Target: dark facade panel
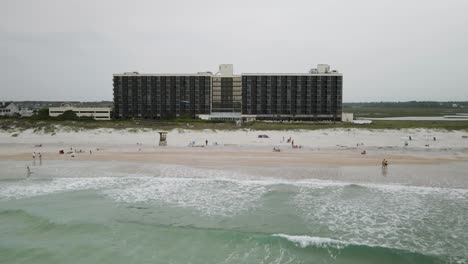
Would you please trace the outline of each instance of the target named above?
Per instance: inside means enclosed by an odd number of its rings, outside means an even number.
[[[241,113],[241,99],[242,93],[241,78],[237,76],[235,77],[222,77],[216,76],[212,78],[212,112],[230,112]]]
[[[300,75],[296,76],[292,75],[261,75],[257,76],[251,75],[243,75],[242,80],[242,114],[247,115],[256,115],[257,119],[302,120],[340,120],[342,109],[342,76],[330,75]]]
[[[161,119],[162,118],[185,117],[190,117],[194,118],[197,114],[210,114],[211,82],[211,76],[119,76],[114,76],[113,82],[114,86],[114,116],[118,118],[132,118],[136,117]]]

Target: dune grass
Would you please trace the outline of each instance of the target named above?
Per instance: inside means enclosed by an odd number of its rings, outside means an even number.
[[[122,120],[100,121],[89,120],[71,121],[45,120],[19,119],[0,119],[0,130],[12,133],[19,132],[30,129],[37,133],[54,133],[59,129],[63,129],[69,131],[75,131],[104,128],[119,129],[125,129],[131,132],[137,132],[142,129],[151,130],[165,130],[180,129],[201,130],[205,129],[216,130],[236,130],[240,129],[263,130],[311,130],[324,129],[347,128],[378,129],[412,129],[421,128],[432,129],[461,130],[468,131],[468,121],[397,121],[383,120],[375,121],[370,124],[359,124],[336,122],[265,122],[259,121],[241,124],[243,126],[238,126],[233,122],[208,121],[184,119],[184,120],[159,121],[153,120]]]

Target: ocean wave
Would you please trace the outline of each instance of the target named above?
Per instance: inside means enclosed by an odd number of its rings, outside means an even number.
[[[301,235],[273,234],[272,237],[278,237],[284,239],[298,247],[305,250],[309,249],[315,252],[319,252],[325,250],[331,259],[344,259],[348,260],[352,259],[361,260],[369,260],[373,259],[377,260],[381,263],[465,263],[465,258],[461,256],[451,256],[430,254],[402,249],[377,245],[345,241],[329,238]]]
[[[271,236],[276,237],[280,237],[292,242],[302,248],[305,248],[309,246],[312,246],[320,248],[332,247],[334,248],[341,249],[345,247],[346,246],[350,245],[350,243],[342,241],[329,238],[315,237],[308,236],[302,235],[303,236],[298,236],[283,234],[274,234]]]
[[[11,248],[24,251],[24,256],[29,256],[31,248],[44,248],[43,240],[30,239],[43,236],[52,237],[46,243],[47,251],[59,254],[64,250],[74,249],[75,245],[86,247],[92,239],[93,252],[100,252],[100,258],[109,257],[107,249],[110,245],[115,246],[116,241],[133,239],[134,243],[121,244],[127,250],[132,249],[155,253],[158,249],[161,257],[167,256],[167,248],[178,248],[177,254],[182,257],[180,263],[188,263],[190,258],[200,259],[209,256],[218,258],[215,263],[221,263],[220,259],[225,259],[224,263],[259,263],[258,258],[264,258],[263,263],[284,263],[285,259],[290,259],[292,263],[307,263],[316,261],[322,263],[350,262],[363,263],[420,263],[463,263],[463,257],[448,257],[444,255],[436,255],[365,243],[360,244],[326,237],[317,237],[305,235],[290,235],[282,233],[273,234],[227,228],[211,228],[194,225],[177,226],[170,224],[157,223],[148,219],[142,221],[142,217],[129,215],[128,219],[118,220],[102,221],[50,218],[23,210],[0,210],[0,217],[4,226],[0,229],[7,239],[14,236],[7,248],[0,247],[0,251]],[[191,250],[190,256],[181,254],[187,244],[198,250]],[[70,237],[75,239],[80,238],[70,245],[69,241]],[[162,259],[164,263],[170,259]],[[205,252],[197,254],[192,252]]]
[[[316,230],[317,225],[323,226],[340,237],[345,237],[348,243],[363,243],[367,245],[373,245],[438,255],[445,254],[466,256],[466,214],[466,210],[454,210],[454,208],[462,209],[467,207],[465,190],[420,187],[369,185],[371,186],[351,184],[342,187],[330,188],[314,192],[307,188],[301,188],[292,203],[298,208],[298,213],[308,225],[310,230]]]

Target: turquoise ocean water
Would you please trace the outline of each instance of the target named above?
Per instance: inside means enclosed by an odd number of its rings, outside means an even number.
[[[466,263],[468,259],[468,191],[465,187],[455,188],[404,186],[396,184],[372,184],[322,180],[290,180],[230,174],[222,171],[197,169],[173,166],[144,168],[140,171],[102,162],[93,164],[65,164],[53,163],[33,168],[34,173],[28,178],[20,176],[21,164],[2,163],[0,186],[0,263]]]

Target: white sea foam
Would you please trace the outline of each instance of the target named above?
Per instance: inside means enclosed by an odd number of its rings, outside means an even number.
[[[431,254],[447,254],[447,244],[453,245],[450,250],[452,255],[463,255],[467,249],[468,236],[454,237],[453,234],[464,234],[468,224],[466,207],[468,207],[466,190],[438,188],[363,184],[364,189],[356,185],[335,186],[314,191],[307,187],[301,187],[291,202],[298,210],[311,230],[320,230],[316,223],[330,230],[340,239],[345,239],[350,243],[372,245],[409,250]],[[456,212],[452,209],[459,207],[460,211]]]
[[[57,163],[49,164],[45,167],[33,167],[35,173],[30,178],[21,180],[0,182],[0,199],[17,199],[42,195],[81,190],[93,189],[118,202],[133,203],[153,203],[168,206],[191,208],[205,215],[233,215],[237,213],[257,206],[256,202],[266,191],[266,186],[257,181],[249,180],[251,176],[230,171],[198,169],[182,166],[152,165],[134,166],[127,166],[128,164],[113,164],[98,162],[90,162],[85,166],[74,163],[61,164]]]
[[[316,237],[308,236],[298,236],[283,234],[274,234],[271,236],[284,238],[294,243],[303,248],[310,246],[319,247],[321,248],[332,247],[340,249],[350,244],[351,243],[344,242],[342,241],[329,238]]]
[[[392,185],[388,184],[354,183],[329,180],[309,179],[304,180],[284,179],[268,177],[263,177],[227,170],[204,169],[173,165],[147,164],[136,165],[132,164],[108,162],[89,162],[85,165],[78,163],[69,162],[65,164],[59,163],[51,163],[44,167],[33,167],[35,172],[30,180],[18,181],[11,183],[2,183],[0,190],[0,197],[27,197],[62,191],[68,191],[92,188],[97,189],[108,188],[112,186],[117,190],[113,192],[109,191],[109,195],[121,201],[138,202],[160,200],[165,200],[171,203],[180,205],[191,204],[188,194],[199,198],[203,194],[215,198],[217,194],[223,197],[231,193],[251,198],[262,194],[266,189],[276,185],[285,185],[303,190],[307,193],[315,189],[343,188],[349,186],[361,186],[380,193],[397,194],[401,196],[405,193],[409,195],[433,195],[437,194],[445,197],[460,198],[468,199],[468,190],[462,189]],[[37,181],[33,179],[47,179],[50,181]],[[127,185],[118,185],[124,181]],[[248,192],[260,192],[252,195]],[[133,182],[133,186],[127,183]],[[213,187],[215,191],[208,189]]]
[[[17,199],[49,194],[56,193],[92,189],[99,189],[108,188],[120,184],[128,179],[121,179],[110,177],[96,177],[94,178],[65,178],[43,179],[32,180],[28,179],[19,181],[3,183],[0,189],[0,199]]]
[[[443,254],[447,244],[451,244],[450,255],[463,255],[468,249],[468,238],[465,234],[468,223],[468,191],[464,189],[457,189],[376,184],[353,183],[314,179],[300,180],[269,178],[223,170],[213,170],[176,166],[149,164],[139,166],[117,163],[95,162],[84,166],[77,163],[52,163],[44,167],[35,167],[36,173],[28,179],[0,182],[0,199],[15,199],[55,193],[92,189],[103,195],[120,203],[147,203],[165,206],[189,209],[206,216],[232,216],[262,206],[262,197],[270,191],[285,190],[292,193],[292,198],[286,202],[296,209],[299,215],[311,231],[326,227],[338,240],[301,236],[277,235],[292,241],[301,246],[330,244],[342,246],[344,242],[413,250],[417,252],[436,254]]]
[[[184,178],[159,178],[146,178],[129,186],[122,186],[103,191],[106,195],[119,202],[134,203],[158,203],[177,207],[192,208],[203,214],[210,215],[232,215],[256,206],[256,202],[263,194],[267,189],[263,186],[247,184],[241,184],[233,182],[214,179]]]

